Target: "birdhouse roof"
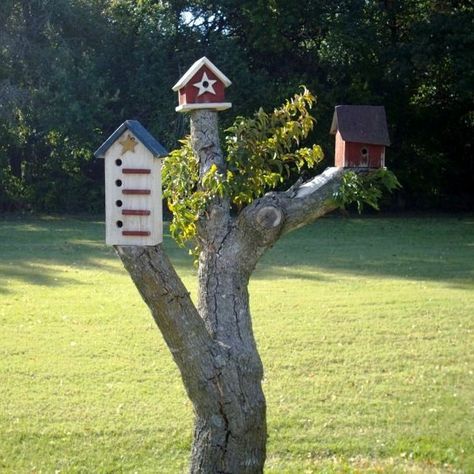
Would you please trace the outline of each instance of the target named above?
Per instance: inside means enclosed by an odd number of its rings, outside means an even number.
[[[135,120],[127,120],[119,126],[101,146],[96,150],[94,154],[96,158],[104,158],[107,151],[120,137],[126,129],[133,133],[140,142],[156,157],[165,157],[168,153],[164,147],[141,125],[141,123]]]
[[[335,109],[331,126],[330,133],[335,134],[339,131],[344,141],[389,146],[390,142],[387,126],[386,114],[383,106],[353,105],[337,105]]]
[[[231,86],[231,81],[206,57],[202,57],[193,64],[184,74],[179,80],[172,88],[173,92],[183,88],[202,67],[205,66],[223,83],[225,87]]]

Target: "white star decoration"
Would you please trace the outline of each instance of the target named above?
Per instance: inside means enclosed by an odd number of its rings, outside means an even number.
[[[201,81],[193,84],[193,86],[199,89],[198,94],[196,95],[200,96],[206,92],[208,92],[215,95],[216,93],[213,86],[214,83],[218,81],[210,79],[209,79],[206,72],[204,72]]]

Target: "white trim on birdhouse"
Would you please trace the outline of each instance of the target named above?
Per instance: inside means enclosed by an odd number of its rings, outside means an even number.
[[[192,110],[203,109],[213,109],[221,111],[228,109],[232,107],[232,103],[227,102],[219,103],[205,102],[207,103],[199,103],[183,104],[176,107],[175,110],[178,112],[184,112]]]
[[[202,57],[193,64],[180,79],[172,88],[173,91],[177,91],[181,89],[188,84],[188,83],[197,72],[204,66],[208,67],[224,85],[226,87],[230,86],[232,83],[229,78],[222,73],[208,58]],[[218,110],[224,110],[223,108]]]

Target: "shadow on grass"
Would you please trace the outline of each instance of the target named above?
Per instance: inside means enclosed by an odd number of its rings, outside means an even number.
[[[52,217],[37,218],[16,216],[0,219],[0,293],[8,293],[7,283],[11,280],[22,281],[28,284],[50,286],[78,285],[84,283],[72,276],[75,270],[94,269],[115,273],[124,272],[112,247],[105,245],[105,228],[103,222],[85,219]],[[189,267],[192,263],[186,253],[176,247],[169,237],[166,238],[167,251],[178,269]]]
[[[312,225],[286,236],[266,255],[257,269],[254,278],[297,278],[316,281],[336,279],[340,273],[364,276],[374,276],[419,280],[445,281],[454,286],[467,287],[474,287],[474,217],[402,218],[339,218],[332,217],[321,219]]]
[[[465,287],[474,286],[474,216],[459,217],[401,218],[352,218],[348,219],[333,217],[320,219],[316,223],[282,238],[258,266],[253,279],[292,278],[324,282],[337,279],[339,274],[346,274],[422,280],[444,281],[454,286]],[[56,286],[81,283],[73,277],[57,270],[58,266],[79,269],[95,268],[110,272],[119,273],[124,272],[112,248],[104,244],[104,222],[75,218],[53,218],[10,217],[0,220],[0,293],[9,291],[4,287],[8,280],[18,280],[37,285]],[[179,249],[167,234],[164,245],[177,270],[187,272],[192,271],[192,260],[184,249]]]

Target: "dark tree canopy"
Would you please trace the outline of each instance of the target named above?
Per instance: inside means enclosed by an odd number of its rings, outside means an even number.
[[[386,105],[392,144],[386,160],[404,186],[395,198],[399,206],[466,209],[474,203],[474,166],[472,157],[474,68],[474,8],[470,2],[430,0],[305,2],[304,9],[296,2],[235,0],[185,2],[148,0],[4,0],[0,14],[0,208],[60,211],[102,211],[103,190],[100,166],[93,160],[92,151],[122,120],[136,118],[143,122],[171,150],[187,130],[186,118],[174,112],[176,97],[170,88],[195,59],[206,54],[234,81],[228,95],[234,106],[222,116],[223,127],[229,126],[237,115],[250,115],[262,105],[267,111],[281,103],[304,83],[319,99],[314,111],[318,124],[309,140],[321,144],[326,156],[319,168],[332,164],[333,138],[328,135],[331,114],[336,103]]]

